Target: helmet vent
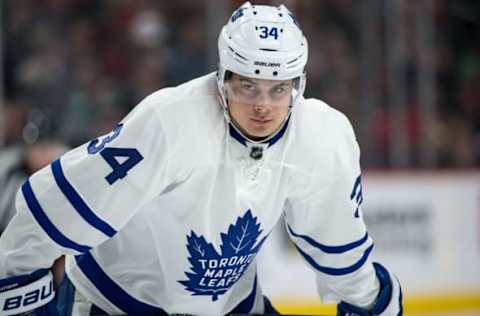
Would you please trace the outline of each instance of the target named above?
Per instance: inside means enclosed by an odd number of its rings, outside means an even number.
[[[285,68],[289,69],[295,68],[299,65],[297,63],[290,65]]]
[[[237,52],[230,46],[228,46],[229,50],[238,57],[246,61],[247,61],[247,58],[241,55]]]
[[[247,57],[246,59],[245,57],[241,55],[236,52],[234,52],[236,56],[246,61],[247,61]]]
[[[264,48],[260,48],[260,50],[265,51],[278,51],[275,49],[270,49]]]
[[[292,63],[298,60],[298,57],[288,62],[287,61],[287,65]]]
[[[236,61],[244,65],[247,65],[247,63],[237,58],[234,58]]]

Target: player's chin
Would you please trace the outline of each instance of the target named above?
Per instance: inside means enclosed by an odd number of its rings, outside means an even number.
[[[271,126],[251,126],[251,128],[249,128],[248,133],[251,137],[255,139],[258,138],[265,138],[271,135],[275,130],[276,129]]]

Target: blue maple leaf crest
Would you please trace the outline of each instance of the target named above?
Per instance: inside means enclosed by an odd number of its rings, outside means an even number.
[[[260,223],[257,223],[257,217],[253,217],[251,210],[248,210],[242,217],[238,217],[235,224],[229,225],[227,233],[220,233],[222,243],[220,247],[221,253],[219,254],[215,249],[212,243],[208,242],[202,235],[197,235],[193,230],[187,238],[187,249],[190,255],[188,259],[191,265],[191,272],[184,272],[189,280],[179,280],[178,282],[185,286],[186,290],[192,292],[192,295],[202,295],[211,296],[213,301],[218,300],[218,296],[227,292],[242,276],[266,239],[267,235],[256,245],[257,239],[261,232]]]

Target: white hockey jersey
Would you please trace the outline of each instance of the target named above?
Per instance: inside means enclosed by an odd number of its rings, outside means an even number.
[[[367,233],[359,207],[362,199],[358,147],[350,123],[344,115],[315,99],[302,99],[296,104],[288,123],[276,137],[261,145],[261,159],[253,159],[250,155],[253,146],[226,123],[217,98],[215,74],[210,74],[174,88],[163,89],[146,98],[109,134],[72,150],[28,179],[17,195],[17,214],[0,241],[0,278],[30,272],[37,269],[50,267],[54,259],[67,253],[66,272],[77,290],[103,310],[113,314],[164,310],[169,313],[220,315],[233,311],[262,313],[263,309],[261,287],[256,278],[255,256],[277,222],[285,219],[290,236],[301,254],[317,273],[318,293],[325,299],[343,300],[363,307],[373,302],[378,291],[378,283],[369,257],[373,244]]]

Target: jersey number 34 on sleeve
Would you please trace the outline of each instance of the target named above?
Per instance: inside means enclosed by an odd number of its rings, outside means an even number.
[[[110,134],[105,136],[100,141],[99,138],[91,141],[87,147],[88,153],[93,155],[99,153],[109,165],[112,169],[112,172],[105,177],[106,181],[111,185],[120,179],[124,178],[127,174],[127,172],[140,162],[144,158],[136,148],[128,148],[106,147],[105,146],[119,136],[120,133],[123,127],[123,124],[117,124]]]

